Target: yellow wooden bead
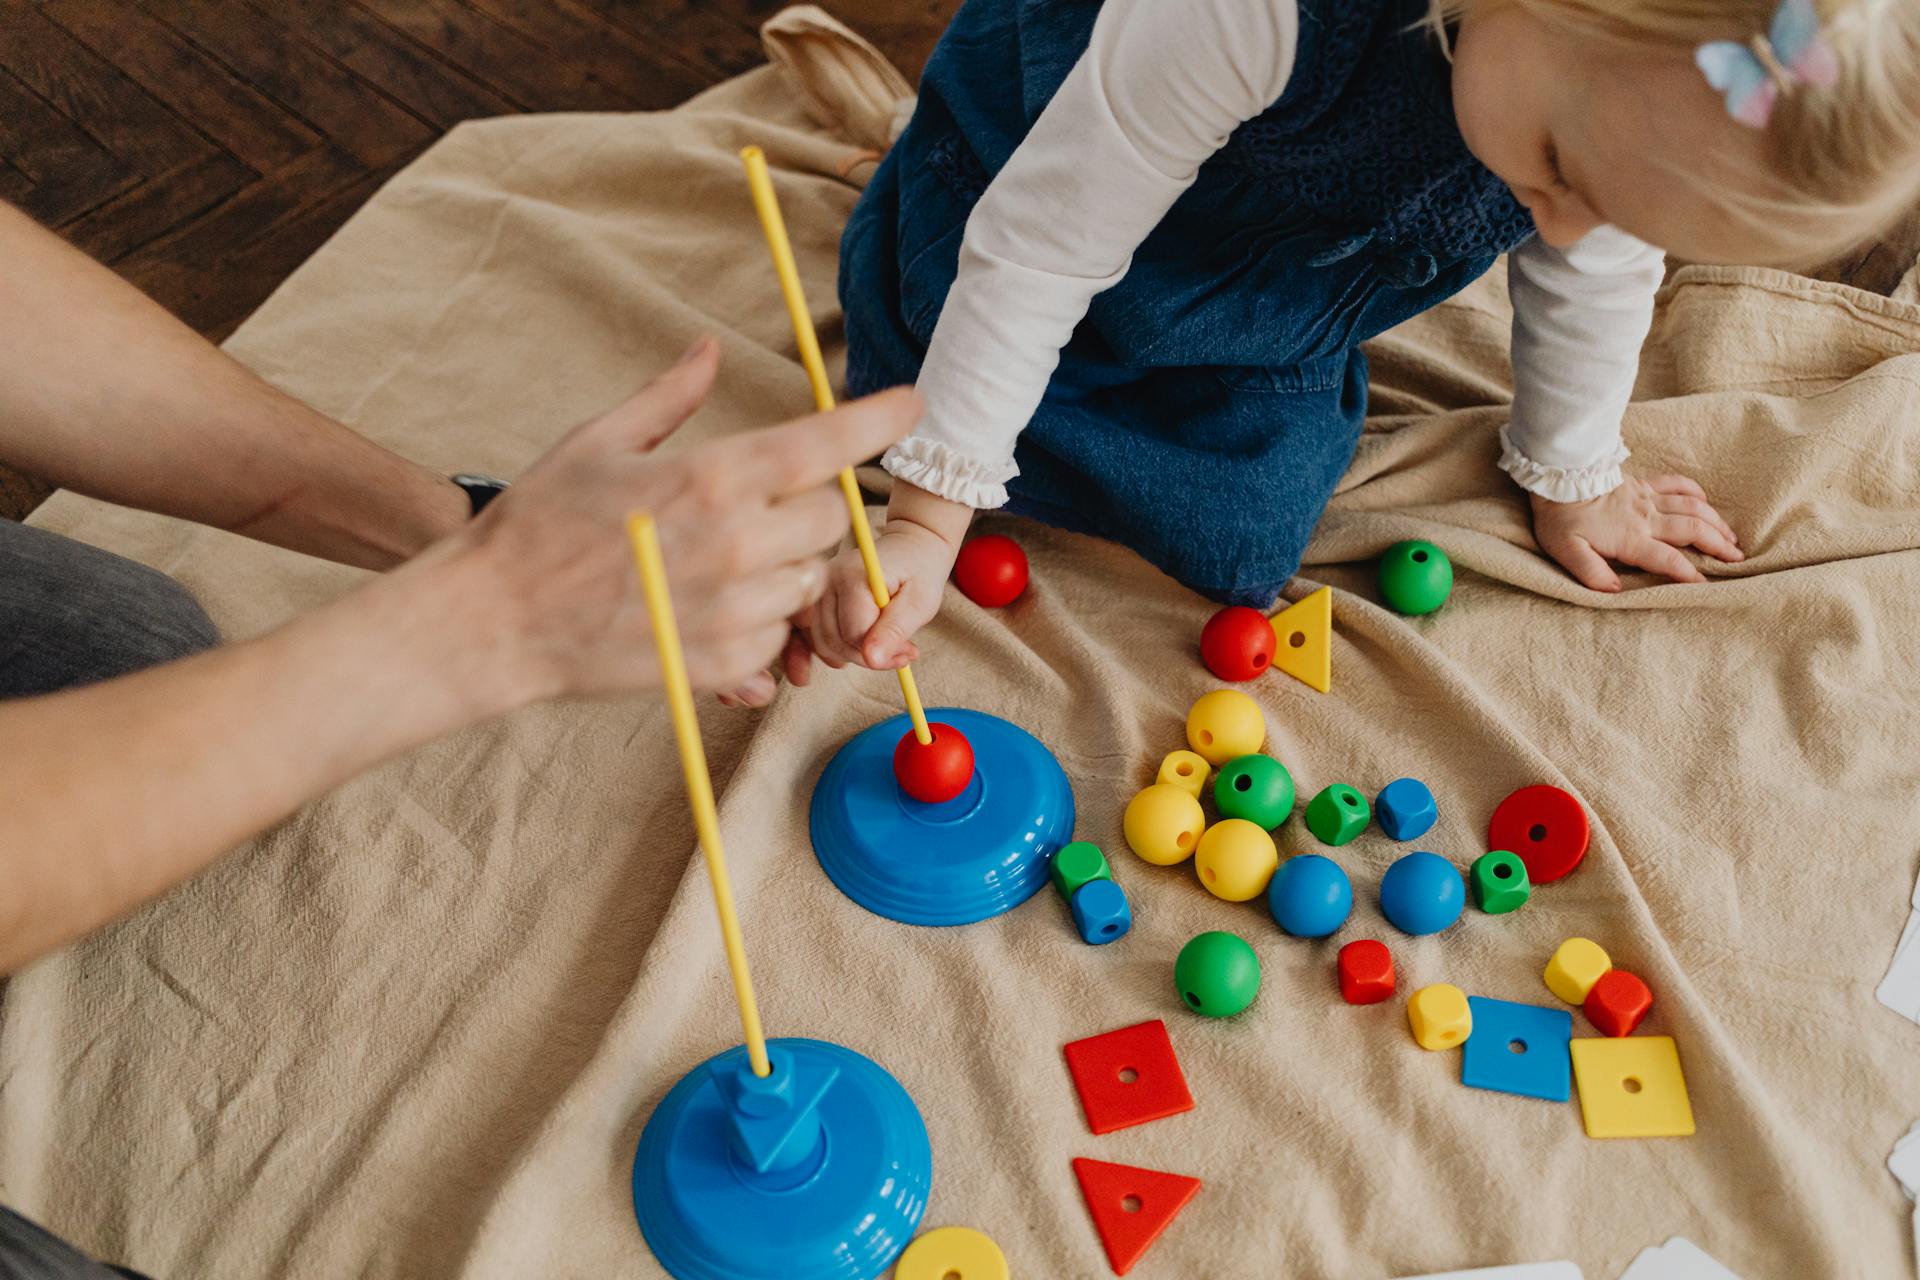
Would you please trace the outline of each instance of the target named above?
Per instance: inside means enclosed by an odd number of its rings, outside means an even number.
[[[1264,743],[1266,733],[1263,715],[1258,704],[1244,692],[1222,689],[1203,695],[1190,709],[1186,724],[1187,738],[1192,749],[1217,768],[1241,756],[1257,753]]]
[[[1155,784],[1144,789],[1131,800],[1123,817],[1123,831],[1129,847],[1144,860],[1158,865],[1170,865],[1184,860],[1193,854],[1205,828],[1204,812],[1197,797],[1172,784]]]
[[[1472,1027],[1471,1010],[1464,992],[1452,984],[1433,984],[1416,991],[1408,1001],[1408,1014],[1413,1036],[1423,1049],[1442,1050],[1455,1047],[1468,1040]]]
[[[1257,824],[1244,819],[1227,818],[1206,829],[1199,842],[1195,862],[1195,869],[1204,887],[1220,899],[1236,902],[1247,901],[1265,892],[1278,866],[1277,850],[1271,835]]]
[[[1198,798],[1202,796],[1212,769],[1206,760],[1192,751],[1178,750],[1168,754],[1161,763],[1156,782],[1178,786]]]
[[[1588,993],[1599,978],[1612,968],[1609,956],[1598,944],[1581,937],[1572,937],[1564,941],[1553,954],[1543,974],[1545,983],[1558,998],[1571,1004],[1583,1004]]]

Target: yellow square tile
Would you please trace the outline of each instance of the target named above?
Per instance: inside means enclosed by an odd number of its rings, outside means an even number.
[[[1644,1036],[1619,1038],[1585,1038],[1572,1040],[1570,1050],[1586,1132],[1594,1138],[1688,1136],[1695,1132],[1694,1118],[1675,1043],[1671,1037]]]

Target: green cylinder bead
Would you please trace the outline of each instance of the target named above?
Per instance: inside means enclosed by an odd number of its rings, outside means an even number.
[[[1531,886],[1524,860],[1510,851],[1498,850],[1484,854],[1472,864],[1469,877],[1475,902],[1484,913],[1497,914],[1510,912],[1525,904],[1530,896]]]
[[[1448,600],[1453,584],[1453,568],[1445,552],[1433,543],[1420,540],[1409,540],[1393,545],[1382,557],[1379,564],[1379,578],[1382,595],[1389,607],[1404,615],[1427,615],[1437,610]]]
[[[1295,787],[1290,774],[1280,762],[1266,755],[1254,754],[1237,758],[1222,768],[1213,787],[1216,806],[1222,818],[1237,818],[1250,821],[1271,832],[1290,816],[1295,802]]]
[[[1240,1013],[1254,1001],[1260,985],[1260,965],[1254,949],[1241,938],[1228,932],[1210,931],[1195,936],[1181,950],[1174,966],[1175,986],[1183,1003],[1192,1010],[1207,1017],[1225,1017]]]
[[[1060,848],[1053,856],[1050,863],[1050,875],[1054,888],[1070,903],[1075,893],[1084,885],[1093,880],[1112,879],[1108,863],[1100,849],[1090,841],[1075,841]]]

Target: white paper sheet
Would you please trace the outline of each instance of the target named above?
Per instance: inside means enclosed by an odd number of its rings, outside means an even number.
[[[1664,1243],[1644,1249],[1622,1274],[1619,1280],[1741,1280],[1738,1276],[1685,1237],[1675,1236]]]
[[[1898,942],[1891,965],[1875,993],[1879,1001],[1910,1021],[1920,1024],[1920,880],[1916,880],[1912,901],[1913,909]]]

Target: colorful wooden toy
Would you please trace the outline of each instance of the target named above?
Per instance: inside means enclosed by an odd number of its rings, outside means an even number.
[[[1437,822],[1437,809],[1433,795],[1425,784],[1414,778],[1401,778],[1387,785],[1376,798],[1374,812],[1381,829],[1393,841],[1408,841],[1421,836]]]
[[[1585,810],[1572,795],[1554,786],[1538,784],[1518,789],[1499,803],[1490,821],[1487,848],[1513,850],[1524,860],[1532,885],[1543,885],[1560,879],[1576,868],[1587,853],[1591,831]]]
[[[1396,981],[1392,954],[1385,944],[1373,939],[1359,939],[1343,945],[1338,954],[1336,968],[1341,995],[1349,1004],[1364,1005],[1382,1002],[1394,995]]]
[[[974,756],[970,743],[960,731],[945,723],[929,723],[931,742],[922,744],[911,729],[902,736],[895,748],[893,759],[894,774],[901,790],[914,799],[927,804],[939,804],[955,799],[966,789],[974,775]]]
[[[1578,1083],[1582,1116],[1587,1134],[1593,1138],[1624,1138],[1688,1136],[1695,1132],[1695,1122],[1675,1043],[1671,1037],[1650,1036],[1621,1039],[1575,1039],[1570,1046],[1572,1069]]]
[[[966,1280],[1009,1280],[1009,1269],[1004,1254],[991,1238],[980,1232],[966,1227],[949,1226],[927,1231],[910,1243],[895,1265],[893,1280],[952,1280],[956,1276]]]
[[[1108,878],[1089,881],[1077,890],[1071,900],[1071,909],[1076,928],[1084,942],[1090,945],[1101,945],[1118,940],[1128,932],[1131,926],[1130,908],[1123,890],[1114,880]]]
[[[1274,876],[1268,890],[1269,910],[1279,927],[1295,937],[1316,938],[1331,935],[1346,921],[1353,904],[1353,893],[1349,877],[1338,864],[1320,854],[1292,856]]]
[[[1237,682],[1251,680],[1264,673],[1273,659],[1275,650],[1275,633],[1266,616],[1254,609],[1244,606],[1228,606],[1215,613],[1204,626],[1200,639],[1200,650],[1204,665],[1219,679]]]
[[[1196,872],[1205,888],[1216,897],[1233,902],[1247,901],[1266,891],[1278,864],[1277,850],[1271,834],[1256,823],[1237,818],[1226,818],[1208,827],[1200,839],[1194,861]]]
[[[1509,913],[1524,905],[1530,896],[1531,886],[1524,862],[1517,855],[1504,849],[1485,853],[1471,865],[1469,877],[1474,899],[1482,911],[1489,914]]]
[[[1214,800],[1221,816],[1248,820],[1269,831],[1281,825],[1291,814],[1295,799],[1294,783],[1289,773],[1279,761],[1265,755],[1254,754],[1239,757],[1222,768],[1214,784]]]
[[[1182,1001],[1193,1011],[1209,1017],[1225,1017],[1240,1013],[1252,1003],[1260,986],[1260,965],[1254,949],[1237,935],[1220,931],[1208,931],[1195,936],[1180,950],[1174,969],[1174,983]]]
[[[1184,860],[1193,854],[1205,828],[1205,818],[1199,799],[1178,785],[1158,783],[1141,790],[1129,803],[1123,815],[1123,831],[1129,847],[1145,861],[1158,865],[1170,865]]]
[[[1202,696],[1192,705],[1187,718],[1186,729],[1189,746],[1217,768],[1240,756],[1258,753],[1265,739],[1265,722],[1259,705],[1245,693],[1234,690],[1216,690]]]
[[[1370,819],[1370,809],[1364,796],[1356,789],[1348,785],[1335,783],[1325,788],[1313,797],[1307,807],[1305,821],[1310,831],[1324,844],[1337,847],[1348,843],[1364,831]]]
[[[1000,535],[983,535],[967,540],[955,560],[952,577],[962,593],[975,603],[986,608],[998,608],[1009,604],[1026,589],[1029,579],[1029,564],[1023,549],[1010,538]]]
[[[1593,986],[1612,966],[1609,956],[1598,944],[1581,937],[1571,937],[1562,942],[1551,957],[1543,975],[1544,982],[1558,998],[1570,1004],[1582,1005]]]
[[[1155,782],[1181,787],[1198,799],[1203,795],[1212,769],[1208,762],[1194,751],[1178,750],[1168,754],[1162,761]]]
[[[1453,570],[1450,560],[1437,545],[1423,540],[1410,540],[1395,544],[1382,556],[1379,566],[1379,582],[1383,598],[1389,607],[1402,614],[1416,616],[1429,614],[1439,609],[1449,597],[1453,584]]]
[[[1196,1194],[1203,1184],[1196,1178],[1080,1157],[1071,1162],[1097,1232],[1115,1276],[1125,1276]]]
[[[1049,867],[1050,880],[1065,901],[1071,902],[1074,895],[1084,884],[1097,879],[1111,879],[1111,871],[1106,859],[1097,846],[1087,841],[1075,841],[1063,846],[1052,855]]]
[[[1414,992],[1409,999],[1407,1009],[1410,1027],[1414,1038],[1423,1049],[1438,1051],[1452,1048],[1469,1041],[1475,1028],[1469,998],[1455,985],[1442,983],[1429,985]]]
[[[1462,1056],[1462,1083],[1471,1087],[1561,1102],[1569,1100],[1571,1085],[1569,1052],[1572,1024],[1571,1014],[1564,1010],[1478,997],[1469,997],[1474,1032]]]
[[[1277,641],[1271,665],[1323,694],[1330,691],[1332,589],[1324,586],[1272,617],[1270,625]]]
[[[1432,852],[1416,851],[1397,860],[1387,870],[1380,883],[1379,896],[1382,911],[1394,925],[1410,935],[1419,936],[1440,932],[1454,924],[1464,909],[1466,889],[1459,871],[1447,860]]]
[[[1156,1019],[1068,1043],[1062,1050],[1091,1133],[1101,1135],[1191,1110],[1195,1105],[1162,1020]]]
[[[1582,1004],[1583,1010],[1590,1023],[1606,1037],[1630,1036],[1653,1006],[1653,996],[1646,983],[1635,974],[1613,967],[1594,982]]]

